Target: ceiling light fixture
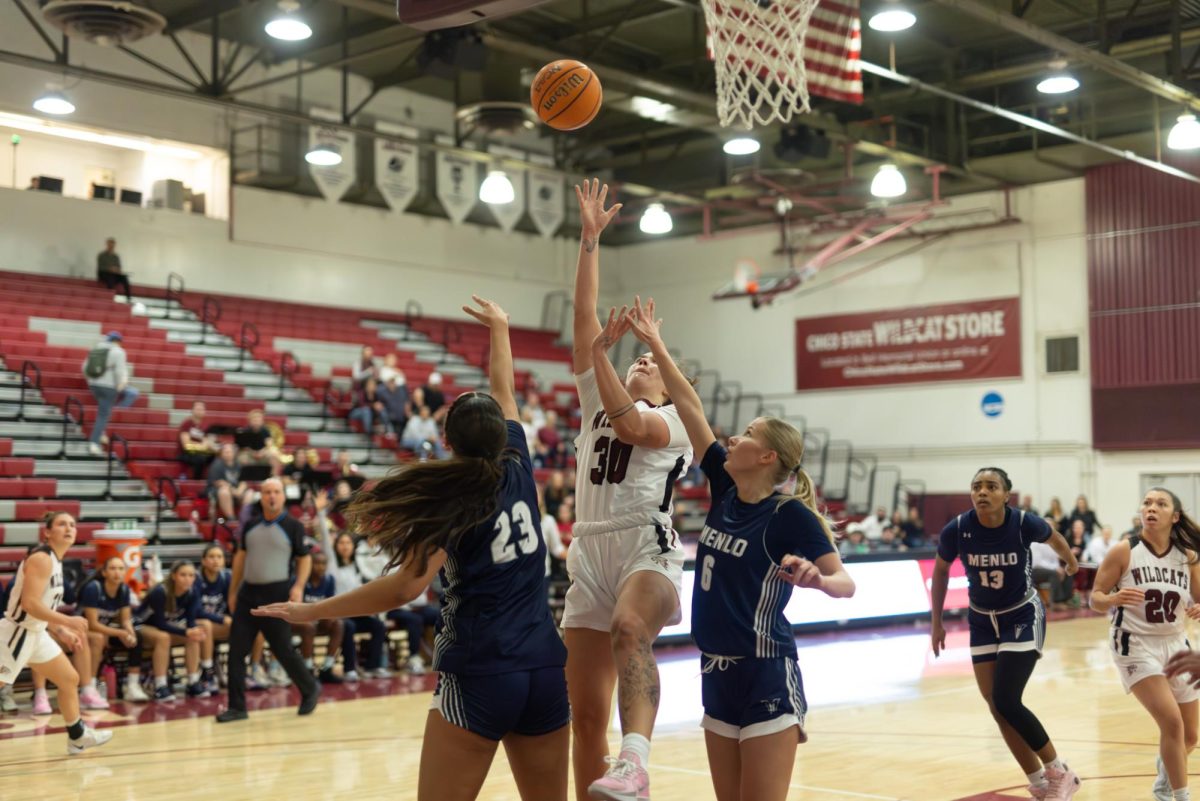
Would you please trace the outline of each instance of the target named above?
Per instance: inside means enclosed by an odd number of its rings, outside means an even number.
[[[912,27],[917,22],[914,14],[901,6],[889,3],[883,7],[869,19],[868,24],[871,29],[882,32],[899,32]]]
[[[76,109],[75,105],[60,92],[52,91],[44,94],[36,99],[33,104],[33,108],[42,113],[60,116],[74,113]]]
[[[1167,146],[1173,150],[1192,150],[1200,148],[1200,124],[1195,115],[1189,112],[1180,115],[1168,135]]]
[[[640,220],[639,227],[643,233],[657,235],[669,233],[673,227],[673,219],[662,203],[651,203],[645,210]]]
[[[750,137],[738,137],[726,141],[723,146],[723,150],[726,154],[738,156],[745,155],[750,155],[758,152],[760,148],[760,144],[757,139]]]
[[[894,198],[904,195],[907,191],[907,186],[905,178],[896,165],[890,164],[882,164],[871,182],[870,191],[873,196],[881,198]]]
[[[323,167],[341,165],[343,158],[339,151],[331,145],[325,144],[320,144],[305,154],[305,161],[311,165]]]
[[[482,202],[495,205],[506,205],[515,201],[515,191],[512,183],[506,173],[500,170],[491,170],[480,186],[479,198]]]
[[[295,0],[281,0],[278,4],[279,14],[268,22],[265,26],[266,33],[273,38],[285,41],[299,41],[307,39],[312,35],[312,28],[294,13],[300,9],[300,4]]]

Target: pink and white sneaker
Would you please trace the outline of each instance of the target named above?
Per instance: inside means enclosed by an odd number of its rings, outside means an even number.
[[[85,710],[109,710],[109,702],[100,695],[97,688],[93,686],[89,686],[80,691],[79,698],[81,708]]]
[[[51,715],[52,711],[48,696],[45,690],[36,690],[33,697],[32,715],[39,716]]]
[[[649,801],[649,776],[637,755],[623,750],[619,758],[605,757],[608,767],[604,776],[590,785],[588,789],[589,797],[598,801]]]
[[[1048,801],[1067,801],[1079,790],[1081,783],[1077,774],[1068,767],[1065,771],[1047,767],[1045,773],[1048,784],[1048,793],[1043,797]]]
[[[1045,801],[1047,798],[1050,791],[1050,787],[1049,784],[1043,784],[1039,785],[1029,785],[1027,788],[1031,798],[1037,801]]]

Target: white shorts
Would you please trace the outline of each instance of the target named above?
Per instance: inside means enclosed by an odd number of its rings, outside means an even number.
[[[32,631],[3,618],[0,622],[0,684],[12,684],[25,666],[42,664],[51,661],[63,653],[58,643],[54,641],[48,631]]]
[[[1171,636],[1145,636],[1114,630],[1112,638],[1114,653],[1113,658],[1126,694],[1131,693],[1133,686],[1147,677],[1164,675],[1164,665],[1175,653],[1191,650],[1185,635]],[[1200,690],[1194,688],[1185,674],[1167,681],[1177,703],[1187,703],[1200,698]]]
[[[567,569],[571,582],[565,597],[565,607],[562,628],[584,628],[609,632],[617,599],[624,584],[637,571],[652,571],[665,576],[675,588],[677,598],[676,609],[666,625],[676,625],[683,619],[678,604],[682,589],[682,577],[685,555],[677,534],[669,529],[662,534],[657,526],[650,525],[606,533],[575,537],[568,550]]]

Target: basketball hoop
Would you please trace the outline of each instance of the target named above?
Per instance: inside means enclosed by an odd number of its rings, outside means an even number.
[[[758,293],[761,271],[757,263],[750,259],[742,259],[737,262],[734,270],[733,287],[739,292],[753,295]]]
[[[820,0],[702,0],[709,32],[710,47],[716,70],[718,116],[722,126],[749,129],[776,121],[787,123],[793,115],[810,112],[804,57],[805,40],[811,16]]]

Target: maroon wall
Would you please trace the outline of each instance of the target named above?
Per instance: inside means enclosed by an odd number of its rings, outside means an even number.
[[[1200,185],[1125,162],[1089,169],[1086,179],[1093,439],[1096,449],[1171,448],[1200,448]],[[1177,163],[1182,168],[1200,175],[1200,158]]]

